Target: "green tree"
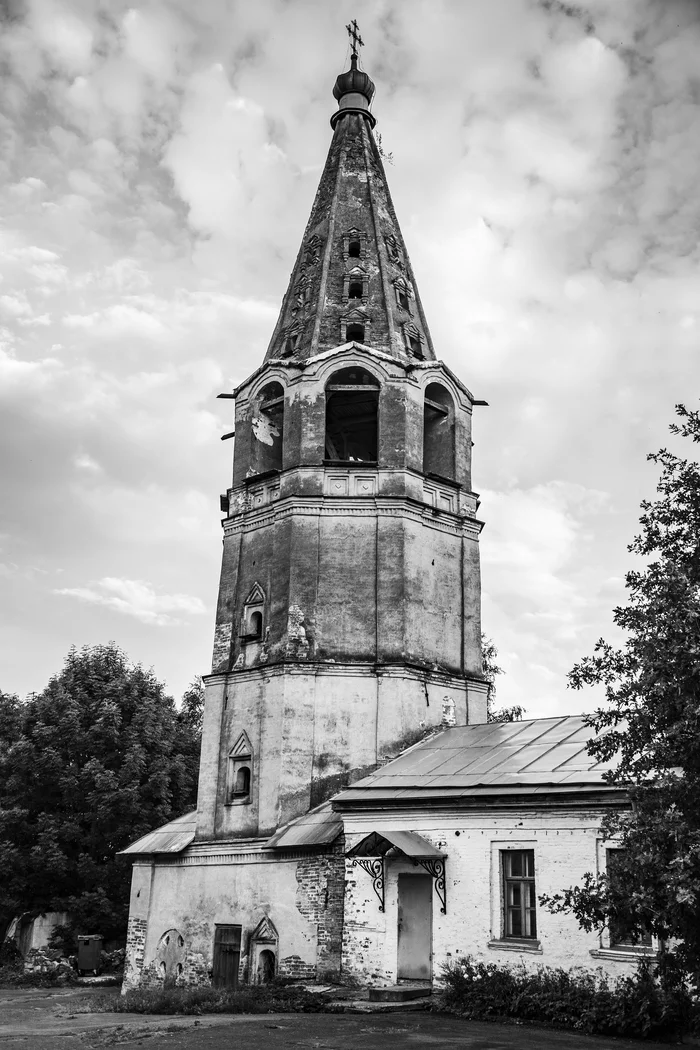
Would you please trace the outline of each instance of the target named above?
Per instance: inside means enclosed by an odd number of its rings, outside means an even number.
[[[522,720],[525,710],[521,705],[514,705],[505,708],[495,709],[494,705],[496,694],[496,677],[504,673],[502,668],[498,665],[498,650],[492,639],[482,632],[482,649],[483,671],[488,684],[487,701],[487,722],[510,722]]]
[[[193,695],[180,713],[151,671],[130,663],[121,649],[111,644],[70,651],[61,672],[51,680],[45,690],[22,703],[14,696],[0,695],[0,903],[0,933],[17,912],[68,911],[74,928],[116,936],[125,931],[128,908],[130,864],[115,855],[131,841],[195,805],[200,727]]]
[[[668,944],[670,953],[689,974],[700,972],[700,466],[695,458],[685,459],[664,448],[646,457],[661,468],[657,500],[642,502],[641,531],[627,549],[644,559],[643,567],[626,574],[627,604],[614,610],[614,621],[627,635],[619,649],[600,639],[592,656],[582,659],[569,674],[572,688],[603,684],[608,705],[590,716],[589,723],[597,732],[588,749],[596,759],[618,762],[606,778],[628,790],[632,808],[612,815],[605,822],[605,835],[615,836],[623,852],[617,856],[613,878],[587,873],[582,885],[542,901],[556,910],[571,910],[585,929],[601,928],[612,921],[640,935],[648,930]],[[700,415],[679,404],[675,409],[681,422],[670,425],[672,435],[700,443]]]

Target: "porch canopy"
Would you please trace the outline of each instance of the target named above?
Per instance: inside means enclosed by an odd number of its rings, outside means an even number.
[[[385,859],[390,850],[395,850],[407,857],[416,865],[420,865],[433,877],[435,889],[441,905],[441,913],[446,914],[446,884],[445,877],[446,855],[417,833],[397,830],[372,831],[347,851],[346,856],[353,859],[353,865],[360,865],[372,878],[374,891],[379,901],[379,910],[384,911]]]
[[[383,857],[393,848],[413,860],[426,859],[443,859],[446,855],[417,833],[397,830],[383,830],[380,832],[374,831],[370,833],[348,851],[346,855],[352,857]]]

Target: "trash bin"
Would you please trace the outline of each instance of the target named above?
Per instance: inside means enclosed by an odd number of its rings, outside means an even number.
[[[102,968],[101,956],[103,939],[101,935],[78,935],[78,942],[77,965],[79,974],[82,975],[89,971],[99,974]]]

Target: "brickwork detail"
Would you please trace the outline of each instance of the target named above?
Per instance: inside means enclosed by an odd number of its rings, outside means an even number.
[[[343,836],[334,845],[332,853],[311,856],[299,860],[296,873],[297,883],[296,906],[303,916],[316,925],[317,933],[317,951],[316,976],[329,975],[340,976],[341,968],[345,881],[345,860],[343,850]],[[288,962],[284,959],[280,964],[280,969]]]
[[[130,917],[128,922],[125,961],[125,965],[123,986],[124,990],[138,986],[141,982],[141,977],[144,959],[145,944],[148,926],[146,919]]]
[[[212,673],[219,671],[228,669],[230,655],[232,635],[232,625],[229,621],[228,623],[221,623],[216,625],[212,661]]]

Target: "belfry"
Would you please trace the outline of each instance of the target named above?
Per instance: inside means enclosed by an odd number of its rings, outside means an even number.
[[[207,676],[198,809],[128,847],[135,861],[125,986],[167,980],[228,984],[276,973],[307,977],[340,970],[345,872],[343,824],[329,800],[441,726],[463,726],[486,721],[486,692],[481,651],[478,500],[471,483],[471,419],[475,400],[467,387],[437,358],[373,132],[373,81],[359,66],[357,25],[353,25],[351,68],[336,78],[329,153],[267,353],[259,367],[227,398],[235,398],[235,446],[232,483],[223,497],[223,555],[211,673]]]

